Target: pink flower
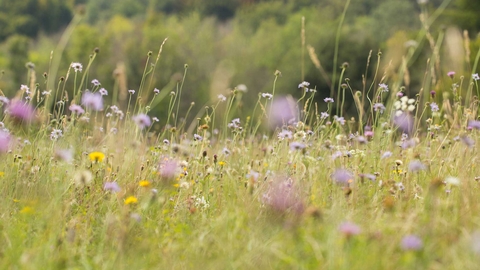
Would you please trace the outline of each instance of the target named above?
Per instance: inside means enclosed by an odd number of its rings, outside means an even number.
[[[5,132],[0,130],[0,153],[4,153],[8,152],[9,146],[11,141],[11,137],[9,133]]]
[[[85,92],[84,93],[82,97],[82,105],[83,105],[87,108],[91,109],[95,111],[99,111],[103,109],[103,99],[101,94],[97,92],[96,93],[88,92],[89,91]]]
[[[34,119],[35,115],[34,110],[32,106],[26,103],[19,101],[13,101],[15,102],[11,102],[7,108],[8,114],[15,120],[21,122],[30,122]]]
[[[145,129],[143,128],[147,127],[151,125],[151,120],[149,116],[145,114],[139,114],[135,116],[132,119],[137,125],[140,129]]]
[[[357,225],[355,223],[349,222],[348,221],[346,222],[341,223],[338,229],[342,233],[347,237],[349,237],[357,235],[361,233],[361,228]]]

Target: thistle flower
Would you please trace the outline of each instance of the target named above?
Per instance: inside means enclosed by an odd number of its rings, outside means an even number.
[[[447,77],[448,76],[452,79],[453,79],[456,73],[454,72],[456,71],[450,71],[447,73]]]
[[[7,108],[6,112],[16,121],[21,122],[30,122],[34,119],[35,115],[34,110],[30,105],[20,101],[13,101],[15,102],[11,102]]]
[[[346,221],[348,222],[343,222],[338,228],[340,232],[344,234],[347,238],[354,236],[355,236],[361,233],[361,228],[357,225],[354,223],[350,222]]]
[[[98,93],[94,93],[87,91],[83,93],[82,100],[82,105],[83,105],[87,108],[91,109],[95,111],[99,111],[103,109],[103,99],[101,94],[97,92]]]
[[[151,125],[151,120],[149,116],[145,114],[139,114],[131,118],[140,129],[143,129]]]

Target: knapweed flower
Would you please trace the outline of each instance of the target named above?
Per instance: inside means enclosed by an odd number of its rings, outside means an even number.
[[[126,198],[124,202],[125,205],[129,205],[138,203],[138,199],[134,196],[130,196]]]
[[[95,111],[99,111],[103,109],[103,99],[101,94],[97,92],[98,93],[94,93],[87,91],[83,93],[82,100],[82,105],[83,105],[87,108],[91,109]]]
[[[447,77],[448,76],[452,79],[453,79],[456,73],[454,72],[456,71],[450,71],[447,73]]]
[[[151,185],[150,181],[146,180],[142,180],[139,182],[139,186],[142,187],[150,187]]]
[[[30,122],[34,119],[35,115],[34,108],[30,105],[21,101],[13,101],[8,106],[6,111],[10,117],[12,117],[15,121],[22,122]]]
[[[476,81],[479,80],[480,80],[480,77],[478,73],[474,73],[476,74],[472,74],[472,79]]]
[[[430,105],[432,112],[438,112],[440,110],[438,105],[434,102],[430,103]]]
[[[334,101],[334,99],[329,97],[328,97],[324,99],[324,102],[329,103],[333,103]]]
[[[353,173],[345,169],[341,168],[335,170],[331,177],[335,182],[336,184],[341,185],[348,185],[348,184],[353,182],[354,177]]]
[[[89,158],[91,161],[96,163],[101,162],[104,160],[105,156],[105,154],[101,152],[96,151],[94,152],[89,153]]]
[[[338,230],[342,233],[347,237],[350,237],[355,236],[361,233],[361,229],[359,226],[352,222],[346,221],[348,222],[343,222],[343,223],[339,225]]]
[[[387,85],[383,83],[382,83],[380,84],[379,85],[379,90],[382,92],[388,92],[389,90],[388,85]]]
[[[81,63],[76,62],[72,62],[70,66],[72,67],[70,68],[73,68],[75,72],[82,72],[83,67]]]
[[[151,120],[149,116],[145,114],[139,114],[131,118],[140,129],[143,129],[150,126],[151,124]]]
[[[105,191],[110,191],[116,193],[120,191],[121,191],[121,189],[118,184],[117,182],[106,182],[103,187]]]
[[[414,235],[406,235],[401,241],[401,248],[406,251],[410,251],[409,250],[413,251],[417,251],[422,249],[423,247],[423,243],[421,239],[418,236]]]

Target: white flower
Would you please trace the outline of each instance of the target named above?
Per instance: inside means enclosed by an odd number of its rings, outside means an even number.
[[[472,74],[472,76],[473,80],[478,81],[476,80],[480,80],[480,77],[478,73],[474,73],[476,74]]]

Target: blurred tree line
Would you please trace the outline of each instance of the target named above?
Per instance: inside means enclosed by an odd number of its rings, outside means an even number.
[[[163,40],[168,37],[154,76],[148,87],[171,91],[184,74],[184,65],[189,64],[184,88],[187,108],[193,100],[199,108],[220,94],[228,94],[227,89],[244,83],[250,91],[244,96],[247,104],[254,104],[259,92],[271,92],[274,70],[280,70],[282,75],[277,84],[277,93],[289,93],[300,96],[297,86],[302,80],[308,81],[319,91],[319,100],[329,95],[331,72],[344,62],[350,63],[346,75],[355,89],[362,89],[362,76],[366,71],[367,61],[371,50],[370,75],[376,64],[376,52],[392,48],[400,58],[410,49],[404,45],[407,41],[415,39],[422,26],[419,16],[422,9],[429,14],[443,4],[444,0],[373,0],[351,1],[340,35],[338,66],[333,67],[333,55],[337,28],[347,0],[87,0],[0,0],[0,69],[6,72],[0,79],[0,88],[3,92],[12,93],[26,80],[26,62],[34,63],[39,74],[49,71],[50,52],[56,48],[62,33],[75,16],[82,16],[82,21],[73,31],[62,57],[58,76],[64,76],[71,62],[81,62],[86,66],[93,48],[97,47],[101,50],[90,70],[108,91],[121,86],[131,89],[138,89],[148,57],[146,52],[153,51],[149,66],[156,57],[159,47]],[[441,25],[458,27],[469,31],[473,48],[479,44],[477,34],[480,29],[480,3],[476,0],[455,0],[450,3],[430,31],[434,33],[442,30]],[[422,65],[411,67],[412,85],[421,83],[425,62],[430,52],[426,42],[416,60]],[[305,47],[302,47],[301,33],[302,17],[305,17]],[[164,112],[166,106],[158,106],[155,110],[159,113]],[[391,60],[387,54],[385,65]],[[319,63],[324,74],[319,70]],[[311,60],[316,57],[317,62]]]

